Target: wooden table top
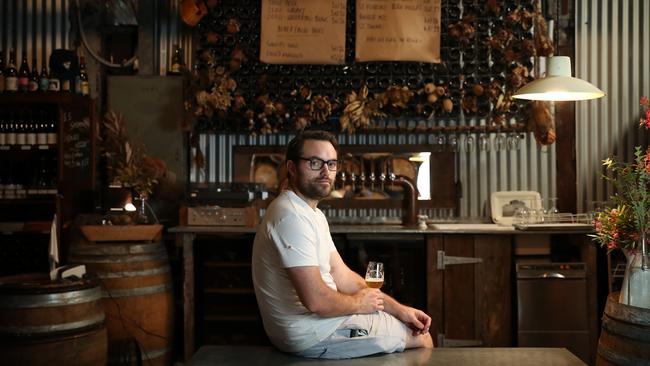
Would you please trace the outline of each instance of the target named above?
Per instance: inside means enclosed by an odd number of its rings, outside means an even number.
[[[202,346],[187,364],[188,366],[219,365],[225,366],[244,365],[271,365],[312,366],[317,365],[328,366],[365,366],[394,365],[415,366],[419,365],[448,366],[466,365],[471,366],[506,366],[510,365],[545,366],[582,366],[586,365],[583,361],[564,348],[458,348],[412,349],[401,353],[385,354],[346,360],[316,360],[297,357],[282,353],[271,347],[253,346]]]

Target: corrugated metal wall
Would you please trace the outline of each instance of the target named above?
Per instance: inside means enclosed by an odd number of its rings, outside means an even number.
[[[555,146],[540,149],[531,135],[525,135],[519,150],[505,150],[498,151],[494,148],[498,134],[494,133],[489,135],[492,148],[487,152],[477,148],[478,135],[474,134],[474,149],[470,151],[462,150],[457,153],[457,179],[461,184],[460,212],[452,214],[465,218],[485,218],[490,216],[486,210],[491,192],[505,190],[538,190],[544,198],[555,197]],[[0,0],[1,33],[0,44],[5,52],[14,47],[18,59],[23,49],[27,49],[29,62],[35,53],[38,64],[56,48],[70,48],[70,39],[69,4],[74,0]],[[192,49],[192,30],[182,24],[178,15],[179,5],[178,0],[149,1],[152,7],[139,10],[141,16],[144,11],[152,12],[153,30],[154,63],[153,72],[164,76],[171,60],[174,44],[184,48],[186,65],[191,65]],[[209,134],[201,136],[201,146],[206,155],[206,170],[202,172],[191,170],[190,181],[229,182],[232,178],[231,155],[232,145],[267,145],[274,144],[285,145],[291,136],[284,135],[251,137],[247,135],[232,134],[220,135]],[[436,135],[371,135],[357,134],[351,136],[340,134],[339,139],[344,144],[367,144],[371,145],[400,144],[434,144]],[[485,122],[472,120],[460,123],[473,125]],[[467,135],[459,135],[460,144],[464,146]],[[448,213],[427,213],[438,217]],[[140,6],[147,1],[141,0]]]
[[[493,133],[489,135],[491,147],[489,151],[478,149],[477,144],[478,135],[473,133],[474,147],[470,152],[465,148],[468,134],[458,134],[461,149],[456,156],[456,178],[461,184],[461,193],[460,212],[455,213],[431,211],[426,213],[431,217],[446,218],[450,215],[465,218],[486,218],[490,216],[487,206],[492,192],[506,190],[528,190],[539,191],[544,199],[555,196],[555,146],[540,148],[531,134],[524,134],[520,142],[520,149],[510,149],[496,150],[496,138],[501,134]],[[200,139],[200,147],[206,158],[205,168],[200,170],[193,166],[190,171],[190,182],[232,182],[232,146],[253,146],[276,145],[285,146],[292,136],[284,134],[264,136],[260,135],[254,137],[244,134],[201,134]],[[383,145],[429,145],[433,152],[437,135],[423,134],[357,134],[352,135],[342,134],[337,136],[341,145],[364,145],[377,146],[379,151]],[[511,138],[515,137],[503,134],[502,138]],[[481,121],[467,121],[472,125]],[[398,212],[387,216],[400,216]]]
[[[68,4],[73,0],[1,0],[0,5],[0,33],[0,47],[8,59],[11,48],[15,50],[16,62],[19,64],[24,50],[27,54],[29,65],[35,57],[39,66],[46,60],[54,49],[69,47],[70,22],[69,21]]]
[[[0,0],[0,48],[8,57],[11,49],[15,50],[18,64],[21,58],[23,50],[27,52],[28,61],[30,65],[34,56],[37,60],[37,65],[42,65],[43,60],[47,60],[52,51],[59,48],[69,49],[73,47],[70,38],[77,30],[71,28],[70,17],[76,17],[71,6],[75,0]],[[151,15],[154,24],[153,37],[153,59],[155,74],[165,75],[172,57],[174,44],[186,50],[184,54],[186,64],[191,66],[192,46],[192,29],[182,24],[179,15],[179,0],[148,0],[151,4],[141,1],[138,18],[145,16],[145,12]],[[82,7],[87,0],[80,0]]]
[[[154,41],[154,45],[157,45],[159,52],[154,62],[154,70],[157,70],[159,75],[165,75],[169,67],[174,50],[176,44],[184,50],[184,60],[186,65],[192,65],[192,52],[193,48],[192,37],[192,29],[182,23],[179,14],[180,0],[175,0],[157,1],[153,0]]]
[[[576,5],[576,57],[575,64],[576,76],[589,81],[598,86],[608,94],[597,101],[576,102],[577,203],[578,211],[590,210],[594,201],[605,201],[613,192],[612,187],[606,184],[601,177],[602,169],[602,160],[609,156],[617,156],[626,161],[632,161],[635,145],[648,145],[648,134],[637,127],[642,111],[638,103],[641,96],[650,94],[650,10],[650,0],[577,0]]]

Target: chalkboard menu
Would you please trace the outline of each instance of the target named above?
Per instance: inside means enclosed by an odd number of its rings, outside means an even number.
[[[355,131],[406,120],[432,128],[477,124],[476,120],[489,127],[509,124],[512,116],[519,123],[524,123],[533,116],[529,103],[512,99],[513,92],[534,78],[534,57],[549,55],[553,50],[539,0],[506,0],[497,2],[468,0],[431,0],[440,3],[440,63],[399,61],[358,62],[355,54],[357,17],[357,1],[346,1],[344,63],[338,65],[316,64],[268,64],[260,61],[261,2],[254,0],[221,0],[201,21],[195,29],[198,42],[185,102],[195,117],[194,131],[248,131],[252,133],[270,133],[295,130],[314,125],[325,129]],[[387,0],[380,3],[404,5],[405,1]],[[274,0],[283,4],[289,0]]]
[[[63,100],[59,104],[59,117],[60,171],[59,175],[60,179],[59,190],[66,204],[62,206],[62,222],[73,217],[77,213],[92,208],[92,198],[91,193],[94,189],[95,179],[95,138],[94,103],[90,98],[75,95]]]

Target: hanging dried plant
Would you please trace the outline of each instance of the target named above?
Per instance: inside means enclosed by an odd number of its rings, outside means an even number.
[[[385,116],[385,114],[381,112],[382,104],[379,99],[369,98],[368,94],[369,92],[367,86],[363,85],[358,94],[353,91],[346,96],[346,104],[340,119],[341,130],[352,134],[356,129],[369,127],[371,123],[371,118]]]
[[[107,168],[110,184],[131,187],[141,196],[147,196],[151,194],[153,189],[160,179],[165,176],[167,171],[165,162],[158,158],[145,155],[145,148],[143,144],[133,144],[129,140],[123,115],[112,110],[107,112],[101,124],[98,138],[102,155],[106,157]]]

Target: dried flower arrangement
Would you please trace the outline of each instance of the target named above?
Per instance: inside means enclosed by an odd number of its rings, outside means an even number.
[[[123,115],[114,111],[108,111],[101,122],[98,137],[100,144],[101,153],[106,159],[108,177],[110,185],[119,185],[132,188],[140,197],[148,197],[160,179],[166,175],[167,170],[165,162],[159,158],[146,155],[144,145],[130,142]]]
[[[239,18],[239,14],[216,7],[197,26],[202,44],[195,68],[186,74],[190,81],[185,105],[187,111],[193,113],[198,125],[202,123],[212,129],[247,130],[253,135],[303,129],[313,125],[352,133],[360,129],[371,128],[378,117],[393,116],[416,117],[425,119],[455,117],[461,114],[486,117],[490,125],[502,125],[518,110],[520,121],[527,125],[541,144],[553,144],[555,135],[552,118],[546,104],[517,104],[511,97],[517,89],[532,79],[532,57],[552,55],[554,47],[547,34],[546,24],[541,12],[540,0],[504,3],[493,1],[467,6],[462,16],[447,25],[448,46],[467,55],[479,49],[491,53],[492,65],[488,65],[485,56],[487,78],[478,78],[462,68],[453,68],[444,61],[437,70],[442,70],[453,79],[427,80],[421,77],[414,82],[398,84],[370,82],[370,75],[362,76],[360,80],[342,85],[330,85],[319,78],[331,78],[325,74],[296,81],[290,77],[293,66],[263,65],[254,61],[258,38],[241,32],[257,28],[248,26]],[[492,19],[490,32],[486,32],[486,15]],[[332,96],[331,89],[341,94]]]

